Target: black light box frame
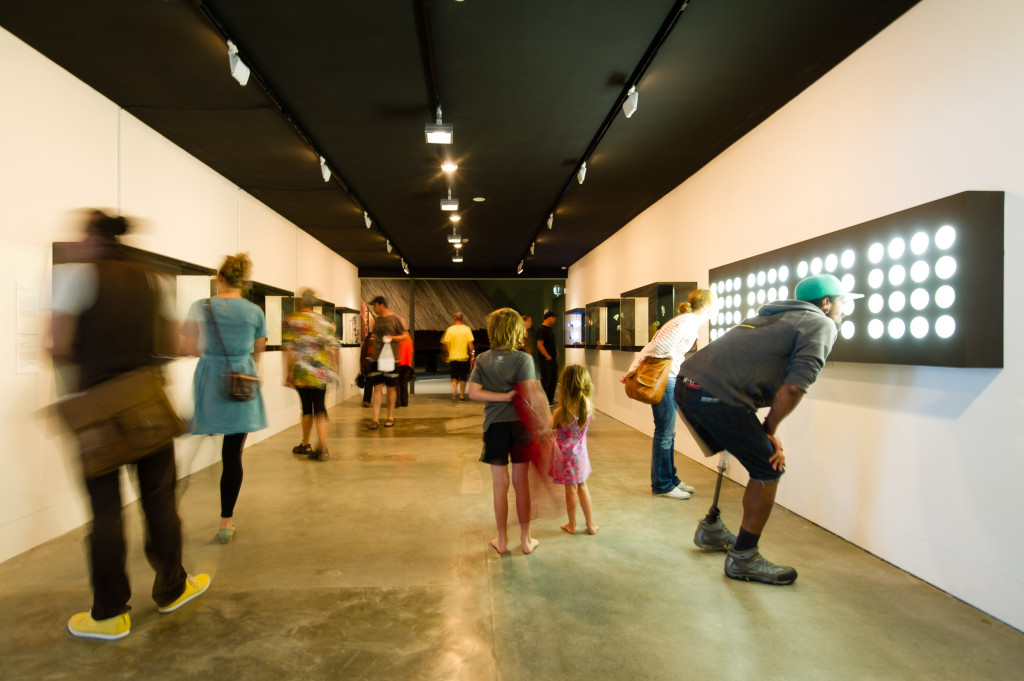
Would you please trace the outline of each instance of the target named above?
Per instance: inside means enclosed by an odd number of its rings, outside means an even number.
[[[852,291],[866,295],[843,310],[848,313],[830,357],[832,361],[954,367],[1003,368],[1004,240],[1004,192],[992,191],[967,191],[710,270],[709,279],[723,306],[711,322],[712,341],[774,298],[792,298],[796,283],[809,274],[831,273],[853,284]]]

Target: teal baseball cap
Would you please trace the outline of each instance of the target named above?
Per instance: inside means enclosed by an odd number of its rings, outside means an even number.
[[[795,287],[794,296],[796,300],[808,302],[819,300],[825,297],[843,297],[851,299],[862,298],[863,294],[844,291],[841,282],[836,276],[829,274],[822,274],[808,277],[800,281]]]

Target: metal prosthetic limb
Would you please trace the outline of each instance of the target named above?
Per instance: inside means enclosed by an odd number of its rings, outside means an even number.
[[[710,525],[716,523],[720,516],[720,510],[718,506],[719,497],[724,473],[726,469],[728,455],[728,451],[722,451],[720,457],[720,461],[718,467],[718,473],[714,496],[711,505],[707,514],[701,521],[701,523]]]

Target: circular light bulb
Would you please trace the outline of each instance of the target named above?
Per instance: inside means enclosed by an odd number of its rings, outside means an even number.
[[[911,251],[916,254],[919,255],[923,254],[928,248],[929,240],[928,234],[924,232],[918,232],[912,237],[910,245]]]
[[[956,260],[951,256],[947,256],[940,257],[935,266],[935,272],[938,277],[943,280],[951,278],[956,273]]]
[[[951,247],[955,241],[956,237],[956,232],[955,228],[949,225],[945,225],[936,232],[935,239],[935,243],[938,248],[942,250],[945,250]]]
[[[849,339],[853,337],[855,333],[855,326],[853,322],[847,320],[842,323],[841,328],[841,333],[844,339]]]
[[[910,300],[911,306],[916,310],[920,311],[926,308],[929,302],[930,297],[928,291],[922,288],[918,288],[911,293]]]
[[[884,325],[882,321],[878,319],[874,319],[869,322],[868,331],[869,336],[874,339],[880,339],[884,334]]]
[[[868,309],[874,314],[879,314],[884,307],[884,299],[881,294],[875,293],[868,298]]]
[[[918,316],[918,317],[913,318],[910,324],[910,329],[911,333],[914,337],[919,339],[923,338],[927,335],[929,327],[928,321],[923,317]]]
[[[910,271],[910,275],[912,280],[917,283],[922,283],[927,279],[930,273],[930,269],[928,263],[922,260],[918,260],[912,265]]]
[[[891,338],[896,339],[902,338],[906,329],[904,321],[898,318],[890,319],[888,326],[888,333]]]
[[[850,269],[854,264],[856,259],[855,252],[851,249],[847,249],[842,253],[841,260],[840,258],[842,267],[846,269]]]
[[[889,295],[888,306],[894,312],[900,312],[904,309],[906,301],[905,295],[901,291],[896,291]]]
[[[954,334],[956,326],[954,319],[948,315],[943,315],[938,318],[935,323],[935,331],[938,336],[942,338],[949,338]]]
[[[904,253],[906,245],[904,239],[897,237],[890,241],[888,248],[888,253],[891,259],[900,259]]]
[[[830,253],[826,257],[824,263],[825,270],[829,272],[834,272],[838,266],[838,256]]]
[[[817,275],[821,273],[823,264],[821,258],[815,257],[811,262],[810,266],[812,275]]]
[[[891,285],[898,286],[904,282],[906,275],[905,268],[901,265],[894,265],[889,271],[889,276],[888,278]]]
[[[806,261],[800,261],[797,266],[797,276],[801,279],[805,278],[807,275],[809,267]]]
[[[784,265],[779,268],[779,281],[787,281],[789,274],[789,268]]]
[[[871,288],[878,289],[884,282],[884,274],[882,270],[877,268],[870,271],[868,277],[868,283]]]
[[[936,290],[935,297],[935,301],[937,306],[943,309],[947,309],[952,306],[955,300],[955,290],[950,285],[943,285]]]
[[[876,242],[869,247],[868,254],[868,258],[871,263],[879,263],[884,255],[885,250],[882,244]]]

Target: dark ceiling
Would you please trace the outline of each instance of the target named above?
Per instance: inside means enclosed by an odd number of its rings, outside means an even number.
[[[727,148],[915,4],[918,0],[775,0],[363,0],[4,0],[0,5],[1,25],[357,266],[360,276],[401,276],[401,257],[414,277],[513,278],[522,260],[524,277],[562,278],[568,267]],[[464,263],[452,263],[451,224],[438,205],[450,186],[461,207]],[[453,145],[426,144],[423,125],[432,122],[439,102],[445,123],[455,125]],[[233,41],[253,75],[244,88],[230,76],[226,40]],[[639,93],[639,110],[628,120],[620,108],[632,83]],[[438,167],[447,156],[460,166],[449,179]],[[334,175],[324,183],[318,157],[325,157]],[[578,167],[587,163],[585,183],[576,182]],[[364,226],[363,210],[372,217],[372,228]]]

